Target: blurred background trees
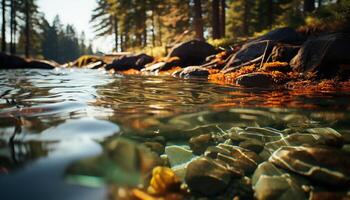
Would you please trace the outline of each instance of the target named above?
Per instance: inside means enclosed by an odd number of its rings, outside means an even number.
[[[303,26],[323,26],[327,24],[349,24],[350,0],[210,0],[206,1],[200,0],[96,0],[97,4],[91,15],[91,22],[96,33],[96,37],[114,37],[114,51],[130,51],[147,50],[154,55],[156,50],[163,51],[178,42],[195,38],[208,41],[215,45],[231,44],[241,38],[245,38],[265,33],[271,29],[283,26],[288,26],[296,28]],[[61,24],[58,16],[53,22],[48,22],[42,14],[38,12],[36,0],[1,0],[1,50],[8,53],[39,57],[64,62],[71,60],[82,54],[92,54],[92,47],[85,41],[83,33],[77,33],[73,26]]]
[[[36,0],[1,0],[1,52],[6,52],[12,54],[22,55],[28,58],[33,57],[53,60],[60,63],[71,61],[84,54],[93,54],[91,45],[87,45],[85,39],[83,42],[84,33],[78,34],[72,25],[62,25],[58,16],[51,23],[46,20],[44,15],[38,11]]]

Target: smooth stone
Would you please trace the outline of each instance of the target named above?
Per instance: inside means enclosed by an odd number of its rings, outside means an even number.
[[[194,155],[193,155],[192,151],[179,146],[178,146],[172,145],[174,146],[167,146],[165,149],[165,153],[168,157],[169,162],[171,166],[172,167],[183,164],[188,162],[196,156]]]
[[[267,73],[257,72],[253,73],[251,73],[239,76],[236,80],[236,84],[246,87],[271,87],[274,83],[274,81],[271,75]]]
[[[347,70],[349,70],[350,58],[348,53],[350,50],[350,35],[347,33],[335,33],[331,34],[323,35],[316,38],[310,39],[304,43],[296,56],[291,60],[290,64],[292,68],[296,71],[303,72],[308,72],[312,71],[317,73],[318,75],[328,77],[336,75],[337,72],[339,72],[342,66],[347,66]]]
[[[336,141],[334,138],[330,137],[325,137],[321,135],[317,134],[316,134],[295,133],[292,134],[287,136],[277,141],[270,142],[265,144],[265,148],[271,153],[272,153],[279,148],[285,146],[303,146],[307,145],[312,146],[321,145],[339,147],[339,142],[334,142]]]
[[[165,152],[165,148],[164,145],[158,142],[144,142],[146,143],[142,143],[153,151],[157,153],[159,155],[163,154]]]
[[[173,57],[177,57],[180,58],[180,62],[178,66],[185,67],[190,66],[194,66],[202,64],[208,56],[213,55],[217,53],[217,50],[211,45],[203,41],[195,40],[192,40],[178,44],[171,49],[167,57],[169,58]]]
[[[332,146],[339,147],[341,148],[343,144],[343,137],[340,133],[333,129],[329,127],[325,128],[312,128],[305,130],[310,133],[315,134],[322,136],[325,140],[327,144],[327,145]]]
[[[178,75],[180,78],[184,78],[199,77],[203,77],[205,78],[209,76],[209,72],[208,69],[206,69],[200,66],[190,66],[181,70]]]
[[[286,199],[306,199],[305,192],[302,190],[300,182],[296,182],[298,181],[284,171],[278,168],[270,162],[265,162],[260,164],[254,173],[252,177],[252,183],[254,187],[255,191],[255,195],[258,200],[277,199],[281,200]]]
[[[347,192],[341,192],[323,191],[311,191],[310,195],[309,200],[350,200],[350,192],[346,193]]]
[[[215,145],[215,142],[211,134],[202,134],[204,135],[195,136],[197,137],[192,137],[189,141],[189,145],[194,154],[195,154],[199,155],[204,153],[207,148],[207,147]]]
[[[305,199],[305,195],[303,195],[303,191],[299,188],[296,186],[291,186],[290,180],[286,178],[282,177],[278,177],[268,176],[262,175],[259,180],[255,186],[255,195],[258,200],[291,200],[289,199],[298,200],[303,200]]]
[[[198,159],[191,162],[187,167],[186,175],[185,180],[191,192],[198,193],[206,196],[210,196],[215,195],[225,190],[229,184],[231,179],[231,174],[227,168],[209,158],[203,157]]]
[[[283,168],[294,172],[307,177],[319,183],[326,185],[336,186],[337,187],[342,186],[346,186],[350,185],[350,154],[349,152],[337,149],[333,149],[322,147],[282,147],[273,153],[269,160],[271,162],[278,166]]]
[[[248,139],[250,140],[246,140],[240,143],[239,142],[239,147],[253,151],[256,153],[260,153],[264,148],[264,143],[258,140],[252,139]]]
[[[261,159],[260,158],[255,152],[235,146],[231,145],[224,144],[220,144],[213,148],[209,147],[205,153],[206,156],[211,156],[209,157],[215,158],[224,162],[238,170],[245,171],[243,172],[249,174],[253,173]]]

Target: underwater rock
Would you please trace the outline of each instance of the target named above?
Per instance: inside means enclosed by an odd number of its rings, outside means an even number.
[[[350,153],[342,150],[337,149],[333,149],[322,147],[280,147],[269,159],[269,161],[280,167],[294,172],[307,177],[318,182],[326,185],[339,186],[348,186],[350,183]]]
[[[203,195],[210,196],[217,194],[224,191],[228,186],[231,179],[231,174],[226,167],[209,158],[203,157],[193,161],[189,164],[187,168],[185,180],[191,192],[198,193]]]
[[[254,187],[255,191],[255,197],[259,200],[272,200],[276,199],[280,200],[289,199],[301,200],[306,198],[305,192],[302,190],[301,185],[302,182],[297,180],[289,174],[273,165],[273,164],[269,162],[265,162],[260,164],[254,173],[252,177],[252,183]]]
[[[313,71],[317,72],[320,76],[330,76],[334,75],[338,72],[342,65],[347,66],[347,70],[349,70],[350,62],[349,51],[350,53],[350,35],[345,33],[337,33],[333,34],[325,35],[317,38],[306,41],[301,48],[296,56],[291,60],[290,64],[293,69],[300,72],[306,72]]]
[[[333,129],[329,127],[325,127],[327,128],[310,128],[306,130],[307,132],[318,135],[324,138],[325,140],[326,145],[337,147],[339,147],[341,148],[343,144],[343,137],[340,133]]]
[[[342,140],[338,138],[332,137],[333,135],[310,134],[308,134],[310,133],[294,133],[279,139],[281,140],[266,143],[265,145],[265,149],[266,149],[271,153],[272,153],[279,148],[283,146],[301,146],[306,145],[310,146],[321,145],[336,147],[342,147]],[[319,130],[323,130],[322,128]]]
[[[195,154],[199,155],[204,153],[207,148],[207,147],[215,145],[215,143],[214,139],[211,134],[202,134],[204,135],[195,136],[197,137],[192,137],[189,141],[189,145],[194,154]]]
[[[239,171],[243,171],[244,173],[249,174],[253,173],[261,159],[255,152],[235,146],[226,144],[220,144],[215,147],[208,147],[205,153],[205,155],[211,158],[220,160]]]
[[[203,41],[195,40],[190,40],[190,41],[182,43],[179,44],[173,47],[167,57],[169,58],[172,57],[176,57],[180,58],[180,61],[179,66],[181,67],[194,66],[201,65],[205,60],[207,56],[213,55],[217,53],[217,50],[211,45]]]
[[[254,139],[248,139],[239,143],[239,147],[241,147],[241,148],[250,150],[256,153],[260,153],[264,148],[264,143],[258,140]]]
[[[165,149],[165,153],[168,157],[171,167],[184,164],[188,162],[194,158],[196,156],[194,155],[193,155],[192,151],[189,150],[179,146],[174,145],[172,146],[167,146]]]
[[[110,64],[109,63],[106,67],[107,70],[113,69],[117,71],[122,71],[132,69],[141,70],[146,64],[151,63],[154,59],[154,58],[146,54],[135,54],[137,55],[133,55],[121,56],[120,58],[116,59]]]
[[[162,144],[158,142],[144,142],[146,143],[142,143],[153,151],[157,153],[159,155],[163,154],[165,151],[165,146]]]
[[[246,87],[271,87],[274,83],[274,81],[271,75],[267,73],[255,72],[256,73],[251,73],[239,76],[236,80],[236,84]]]
[[[273,141],[277,141],[283,138],[284,137],[284,133],[280,132],[282,131],[272,129],[256,127],[248,127],[243,130],[239,131],[236,135],[238,134],[241,138],[246,138],[255,139],[265,143]],[[235,134],[232,134],[231,135],[232,138],[236,137]]]
[[[343,192],[339,192],[323,191],[311,191],[310,194],[309,200],[349,200],[350,198],[350,193]]]

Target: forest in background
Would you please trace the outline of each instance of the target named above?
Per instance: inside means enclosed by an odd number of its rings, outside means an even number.
[[[144,51],[155,56],[164,54],[166,50],[176,43],[195,38],[201,40],[205,40],[216,46],[227,46],[247,37],[259,35],[274,28],[284,26],[296,27],[306,26],[323,27],[328,24],[336,25],[349,22],[350,0],[211,0],[207,1],[195,0],[97,0],[97,7],[93,10],[91,21],[96,33],[96,37],[114,37],[115,51]],[[78,35],[72,25],[62,25],[58,17],[51,24],[46,20],[43,14],[38,12],[38,8],[35,0],[2,0],[2,21],[1,48],[3,52],[55,60],[60,63],[70,61],[84,54],[92,54],[91,45],[86,46],[83,32]],[[10,44],[5,43],[6,31],[11,32]]]
[[[35,58],[53,60],[59,63],[63,63],[74,60],[78,57],[85,54],[93,54],[92,46],[87,44],[84,32],[78,34],[74,26],[69,24],[65,25],[61,23],[59,16],[56,16],[53,22],[48,22],[43,13],[39,12],[36,0],[1,0],[1,33],[0,37],[1,41],[1,52],[6,52],[15,55],[20,55],[29,58]]]

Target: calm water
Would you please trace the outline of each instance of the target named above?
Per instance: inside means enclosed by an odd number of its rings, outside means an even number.
[[[322,125],[331,127],[341,132],[348,142],[350,133],[350,93],[341,92],[307,93],[286,91],[241,89],[235,87],[215,85],[202,80],[181,80],[168,77],[126,77],[118,75],[112,75],[96,70],[60,70],[49,71],[31,70],[0,71],[0,199],[107,199],[107,186],[97,184],[93,187],[88,187],[67,181],[67,167],[84,158],[100,154],[105,151],[106,143],[119,137],[128,138],[137,142],[143,142],[148,138],[162,136],[168,144],[181,144],[187,141],[189,137],[203,133],[221,133],[233,127],[255,126],[270,127],[281,130],[291,126]]]

